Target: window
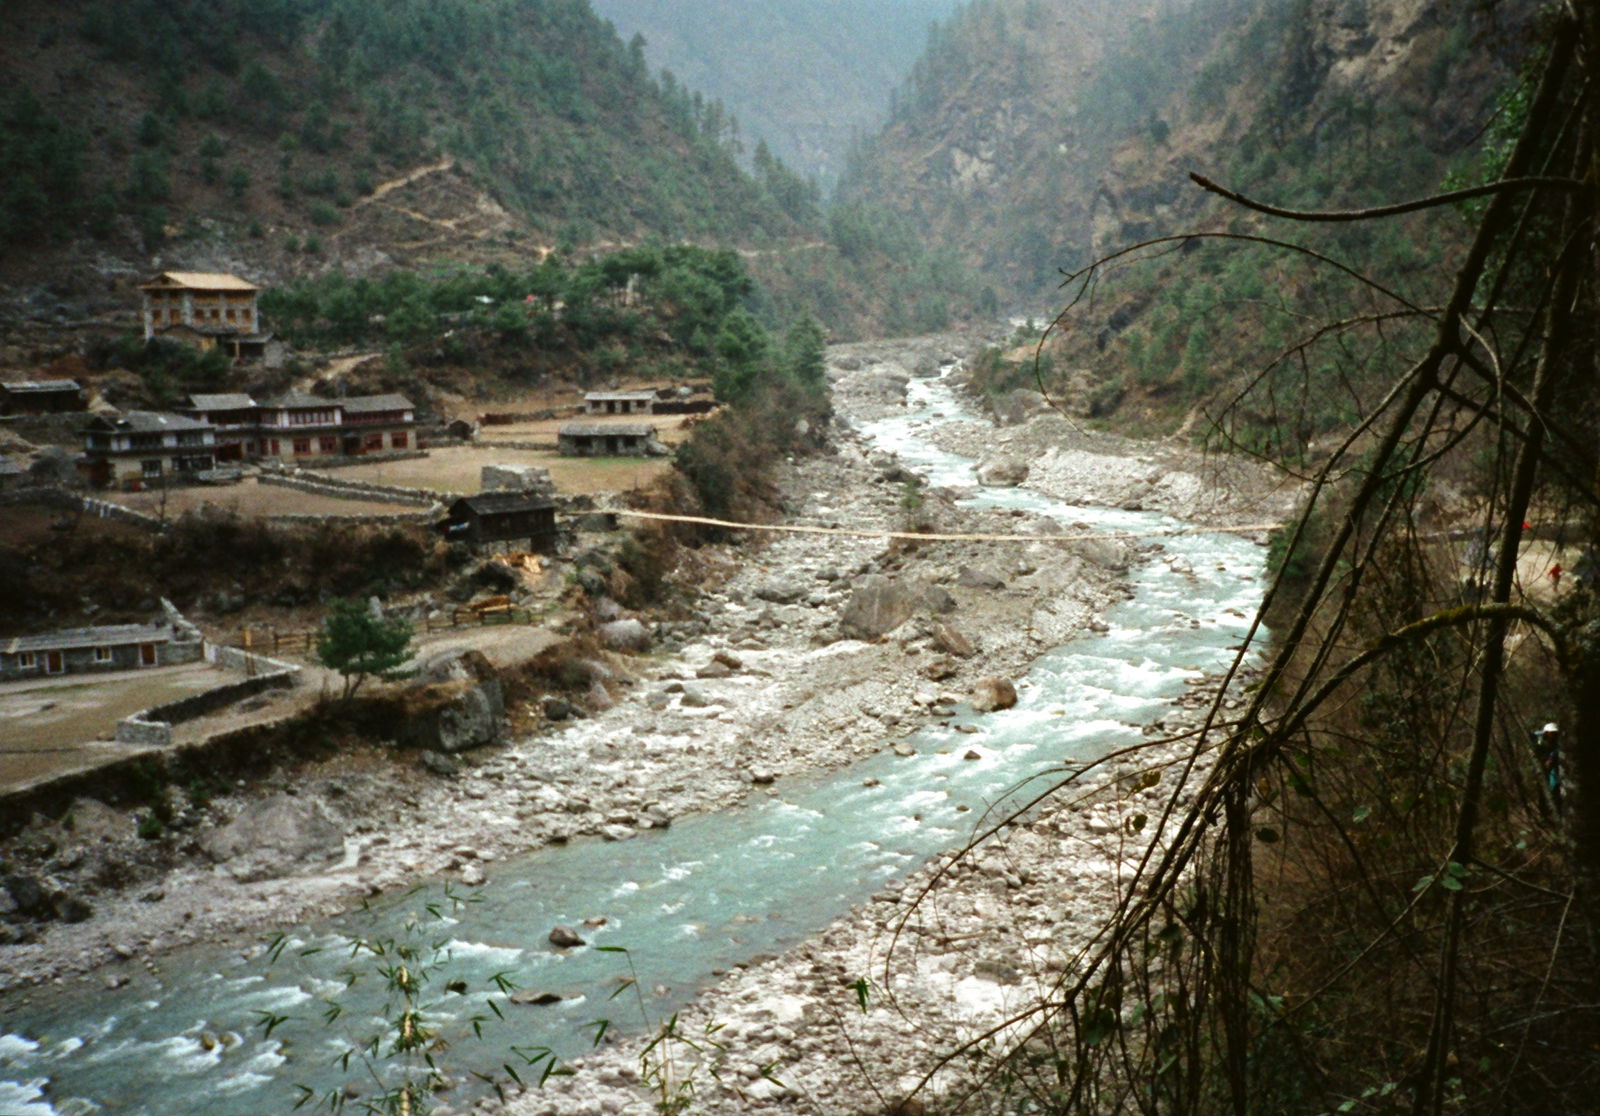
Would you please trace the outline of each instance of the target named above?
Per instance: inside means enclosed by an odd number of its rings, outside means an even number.
[[[99,665],[103,665],[111,663],[113,659],[112,652],[112,648],[102,646],[94,648],[93,656],[95,664]]]
[[[297,438],[293,440],[293,451],[294,455],[307,455],[311,453],[311,439],[307,438]]]
[[[18,669],[31,670],[37,668],[37,658],[36,653],[29,651],[19,653],[17,664]]]
[[[325,455],[330,455],[337,454],[338,450],[338,438],[329,436],[322,436],[319,441],[319,452]]]
[[[148,459],[141,462],[142,475],[147,478],[159,478],[163,472],[163,465],[161,459]]]
[[[377,433],[370,433],[363,436],[363,451],[383,450],[383,436],[381,432]]]
[[[391,444],[394,449],[405,449],[408,445],[408,437],[407,433],[402,431],[392,433]]]

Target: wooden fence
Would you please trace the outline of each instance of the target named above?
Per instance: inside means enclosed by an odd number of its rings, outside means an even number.
[[[474,608],[458,607],[443,615],[426,617],[414,623],[414,630],[424,633],[473,627],[539,623],[544,615],[528,609],[509,607]],[[255,630],[246,628],[241,632],[238,646],[245,650],[274,655],[281,653],[314,656],[320,630],[298,631]]]

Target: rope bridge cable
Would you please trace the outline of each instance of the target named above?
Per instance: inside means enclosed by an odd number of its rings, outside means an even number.
[[[677,515],[620,509],[606,509],[606,513],[625,518],[684,523],[732,529],[778,533],[811,534],[876,539],[894,539],[925,542],[932,541],[967,542],[981,541],[998,542],[1067,542],[1111,539],[1120,540],[1173,537],[1203,534],[1248,534],[1274,530],[1282,525],[1276,522],[1234,526],[1190,527],[1145,531],[1100,531],[1071,534],[1026,534],[928,533],[786,524],[773,525],[731,521],[705,517]]]

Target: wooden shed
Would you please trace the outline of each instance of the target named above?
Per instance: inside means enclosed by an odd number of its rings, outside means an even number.
[[[554,548],[556,538],[555,503],[547,497],[519,492],[491,492],[460,498],[452,504],[442,528],[446,539],[477,544],[506,541],[527,540],[531,550],[547,552]]]

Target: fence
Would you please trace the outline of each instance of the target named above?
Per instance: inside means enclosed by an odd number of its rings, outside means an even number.
[[[476,609],[460,607],[440,616],[427,616],[413,622],[415,630],[426,633],[464,628],[539,623],[545,614],[524,608],[500,608]],[[246,629],[244,636],[247,647],[265,649],[270,645],[272,655],[283,653],[309,656],[314,655],[320,632],[316,630],[287,632],[273,631],[257,631]]]

